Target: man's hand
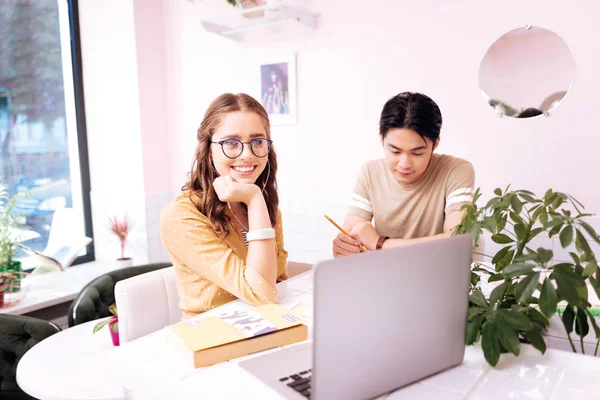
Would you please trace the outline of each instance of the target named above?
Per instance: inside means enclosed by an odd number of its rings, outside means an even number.
[[[367,249],[371,251],[375,250],[379,236],[372,224],[368,222],[360,222],[355,225],[350,232],[350,236],[358,241],[364,245]]]
[[[360,253],[359,242],[351,237],[340,232],[333,241],[333,256],[337,258],[337,257],[356,254]]]

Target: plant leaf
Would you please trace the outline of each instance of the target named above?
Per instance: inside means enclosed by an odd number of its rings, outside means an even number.
[[[557,294],[555,289],[550,279],[546,278],[543,283],[542,288],[540,294],[539,304],[542,312],[547,318],[551,318],[556,311],[557,305]]]
[[[109,317],[99,322],[94,326],[93,331],[93,335],[109,323],[112,319],[112,317]]]
[[[500,321],[509,325],[513,328],[519,331],[528,331],[532,329],[533,325],[529,318],[525,314],[503,308],[497,311],[497,315]]]
[[[562,314],[561,318],[564,326],[567,333],[572,333],[573,331],[573,327],[575,318],[575,314],[573,309],[570,305],[565,308],[565,309]]]
[[[513,278],[518,276],[531,274],[533,271],[534,265],[525,263],[515,263],[510,265],[509,265],[502,270],[502,275],[506,278]]]
[[[511,248],[511,246],[506,246],[497,252],[495,256],[493,258],[491,262],[495,265],[496,264],[502,259],[503,259]]]
[[[518,356],[520,352],[520,346],[519,337],[518,333],[507,324],[497,323],[495,326],[497,335],[500,342],[505,349],[511,353]]]
[[[544,354],[547,348],[546,343],[542,336],[540,327],[534,327],[533,329],[526,332],[525,335],[526,340],[543,354]]]
[[[492,241],[499,244],[506,244],[514,242],[514,240],[505,234],[498,233],[491,236]]]
[[[572,252],[569,252],[569,253],[571,257],[574,261],[575,264],[579,264],[581,263],[579,257],[576,253]]]
[[[502,274],[492,274],[488,279],[488,283],[490,283],[503,280],[505,279]]]
[[[589,327],[587,319],[587,316],[584,310],[580,307],[577,308],[577,309],[575,321],[575,331],[577,335],[585,337],[589,332]]]
[[[477,315],[471,320],[467,323],[466,334],[466,345],[471,345],[476,342],[479,335],[482,322],[484,318],[484,315]]]
[[[494,195],[495,194],[498,196],[502,196],[502,192],[500,188],[496,188],[494,191]]]
[[[485,312],[485,309],[478,307],[474,306],[476,307],[470,307],[468,310],[468,320],[471,320],[476,316]]]
[[[489,305],[486,300],[482,292],[478,290],[474,290],[469,296],[469,301],[478,306],[485,309],[489,309]]]
[[[551,260],[552,260],[553,256],[553,251],[548,249],[542,248],[541,247],[537,249],[537,253],[541,264],[545,264]]]
[[[119,315],[118,314],[117,311],[116,304],[113,304],[108,307],[109,312],[115,316]]]
[[[599,244],[600,244],[600,237],[593,227],[588,224],[588,223],[584,221],[580,221],[580,223],[586,231],[591,238]]]
[[[580,231],[579,229],[576,229],[576,246],[577,246],[587,255],[592,253],[591,249],[587,241],[587,240]]]
[[[536,272],[527,276],[520,281],[515,287],[515,297],[518,303],[523,304],[528,304],[529,300],[536,288],[539,281],[540,276],[540,272]]]
[[[520,223],[516,223],[518,224],[515,224],[514,229],[518,241],[521,242],[525,240],[527,233],[527,229],[525,225]]]
[[[494,288],[491,293],[489,299],[490,304],[493,306],[497,301],[502,300],[508,287],[510,283],[510,281],[508,280],[506,281],[500,285]]]
[[[596,271],[596,269],[598,266],[596,260],[589,262],[584,269],[582,273],[582,276],[585,277],[589,277],[593,275]]]
[[[567,225],[566,227],[562,229],[559,236],[561,244],[562,247],[565,248],[569,246],[572,242],[573,240],[573,228],[571,225]]]
[[[500,354],[500,348],[498,340],[496,336],[495,321],[489,319],[483,324],[482,335],[482,348],[484,353],[484,357],[490,365],[495,366],[498,362]]]
[[[518,196],[515,195],[511,197],[511,207],[513,210],[517,215],[521,213],[523,207],[523,203],[521,201],[518,197]]]
[[[554,270],[553,274],[557,283],[558,294],[570,304],[578,305],[580,301],[579,295],[575,287],[574,282],[570,277],[570,276],[560,270]]]

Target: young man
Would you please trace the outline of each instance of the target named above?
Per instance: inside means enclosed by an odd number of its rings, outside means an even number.
[[[450,236],[453,229],[462,219],[463,213],[460,209],[462,205],[472,201],[474,190],[474,170],[470,162],[447,155],[433,154],[439,144],[442,119],[440,109],[434,101],[424,94],[404,92],[388,100],[382,111],[379,126],[380,139],[384,150],[384,158],[368,162],[361,169],[344,223],[344,228],[351,236],[340,234],[333,240],[333,256],[337,257],[361,252],[358,246],[361,242],[369,251]]]

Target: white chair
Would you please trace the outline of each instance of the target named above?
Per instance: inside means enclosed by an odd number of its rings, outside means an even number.
[[[120,343],[123,344],[161,329],[168,325],[181,321],[181,311],[179,307],[179,297],[176,286],[174,267],[169,267],[143,274],[120,281],[115,285],[115,298],[118,312],[119,324],[119,335]]]

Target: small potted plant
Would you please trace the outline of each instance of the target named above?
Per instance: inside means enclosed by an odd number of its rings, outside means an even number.
[[[116,260],[123,266],[128,266],[132,264],[132,260],[131,257],[125,257],[125,248],[128,242],[128,236],[133,226],[131,219],[130,219],[126,213],[123,217],[113,216],[109,218],[109,223],[108,227],[111,232],[118,238],[120,245],[121,253],[121,257]]]
[[[4,307],[5,298],[5,294],[8,288],[9,288],[9,284],[14,278],[14,272],[12,271],[7,271],[3,272],[0,272],[0,307]]]
[[[119,346],[119,338],[118,319],[118,315],[116,306],[117,305],[113,304],[108,308],[112,316],[104,319],[96,324],[93,329],[93,335],[100,330],[105,326],[108,325],[113,345],[115,346]]]
[[[19,241],[18,228],[22,225],[19,220],[23,217],[14,211],[19,200],[25,193],[18,193],[11,197],[8,196],[7,187],[4,185],[0,185],[0,272],[11,271],[18,272],[10,277],[11,281],[7,283],[8,288],[4,290],[9,293],[20,291],[21,275],[18,273],[22,272],[21,262],[14,259]]]

